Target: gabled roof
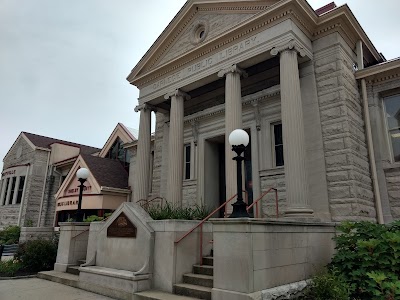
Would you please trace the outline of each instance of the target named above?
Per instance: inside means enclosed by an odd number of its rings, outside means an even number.
[[[118,123],[104,145],[100,152],[99,156],[101,157],[105,157],[117,138],[121,139],[124,144],[126,143],[130,143],[137,140],[138,136],[138,130],[133,129],[125,126],[124,124],[120,123]]]
[[[89,170],[93,176],[100,186],[122,189],[128,189],[128,173],[123,167],[119,161],[85,154],[81,154],[81,156],[87,165]]]
[[[76,147],[80,148],[80,152],[84,154],[92,154],[100,151],[101,149],[94,147],[89,146],[75,143],[61,140],[49,137],[47,137],[31,133],[26,132],[22,132],[26,137],[34,146],[47,149],[51,149],[51,145],[55,143],[58,143],[74,147]]]

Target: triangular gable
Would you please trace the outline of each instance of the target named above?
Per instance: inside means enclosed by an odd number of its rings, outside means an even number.
[[[103,147],[99,155],[99,157],[105,157],[117,138],[119,138],[123,141],[124,145],[126,143],[130,143],[137,139],[122,123],[118,123],[112,133]]]
[[[4,157],[3,161],[5,161],[10,152],[12,152],[19,144],[21,140],[23,140],[34,150],[36,149],[35,145],[27,138],[23,132],[21,132],[8,151]]]
[[[233,0],[228,2],[223,0],[215,0],[211,1],[199,0],[189,0],[178,13],[144,56],[134,68],[128,77],[128,81],[132,83],[136,77],[140,77],[149,71],[157,68],[185,53],[209,43],[224,32],[231,29],[260,12],[265,10],[270,6],[280,1],[278,0],[258,0],[253,1]],[[196,40],[195,32],[199,25],[204,25],[205,31],[205,37],[204,42],[197,43]]]
[[[100,186],[90,171],[90,170],[81,155],[80,155],[75,162],[64,181],[55,195],[56,199],[64,197],[75,196],[79,194],[79,189],[78,187],[80,184],[76,176],[76,172],[81,168],[87,168],[90,173],[89,177],[84,184],[87,188],[83,193],[84,195],[93,194],[101,194],[101,188]]]

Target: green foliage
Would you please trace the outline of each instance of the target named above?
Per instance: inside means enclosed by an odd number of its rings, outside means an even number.
[[[204,206],[200,206],[196,205],[193,207],[175,207],[167,202],[165,206],[157,206],[149,207],[147,210],[152,219],[157,220],[173,219],[190,220],[201,220],[208,216],[209,212]]]
[[[21,269],[22,267],[22,263],[17,260],[9,260],[5,261],[0,261],[0,277],[2,276],[7,277],[11,277],[15,275],[17,271]]]
[[[341,275],[336,272],[330,272],[314,276],[311,281],[304,294],[304,299],[323,300],[349,300],[350,296],[349,285]]]
[[[49,270],[53,269],[54,264],[56,260],[57,252],[57,245],[53,241],[41,240],[33,240],[25,243],[21,244],[15,258],[22,263],[23,268],[31,272],[36,272]]]
[[[85,219],[84,218],[84,222],[90,222],[101,221],[105,218],[101,217],[100,217],[96,215],[92,215],[90,216]]]
[[[343,222],[338,228],[341,233],[335,239],[337,252],[333,259],[330,268],[334,267],[344,278],[349,285],[352,297],[359,299],[372,299],[385,300],[400,299],[400,221],[389,225],[381,225],[368,222],[359,222],[355,223],[347,222]]]
[[[7,244],[5,245],[15,244],[19,242],[20,232],[20,227],[18,226],[7,226],[9,227],[5,227],[1,232],[0,230],[0,244]]]

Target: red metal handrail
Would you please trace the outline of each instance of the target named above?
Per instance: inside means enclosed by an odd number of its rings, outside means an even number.
[[[161,208],[163,205],[164,198],[159,196],[157,196],[151,199],[141,199],[136,202],[137,203],[143,207],[147,207],[145,208],[148,209],[150,203],[155,200],[158,199],[162,200],[161,201]],[[142,205],[141,202],[142,202],[145,201],[145,205]]]
[[[264,196],[268,194],[271,190],[274,190],[275,192],[276,213],[276,218],[279,218],[279,211],[278,200],[278,196],[277,189],[275,188],[270,188],[265,192],[256,200],[249,206],[246,208],[248,212],[255,204],[256,206],[256,217],[259,218],[259,201],[261,201]]]
[[[238,195],[236,194],[235,194],[212,212],[198,224],[190,230],[184,235],[181,238],[174,242],[176,245],[184,239],[200,226],[200,252],[199,250],[200,256],[200,265],[202,265],[203,249],[203,232],[202,227],[203,229],[203,224],[209,219],[218,211],[222,208],[224,207]],[[248,199],[247,196],[247,191],[242,191],[246,193],[246,200]],[[226,215],[224,212],[224,216],[226,217]]]

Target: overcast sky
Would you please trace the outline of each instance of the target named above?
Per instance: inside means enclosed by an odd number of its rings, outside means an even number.
[[[138,128],[139,114],[134,112],[134,108],[137,104],[138,90],[126,81],[127,75],[183,5],[186,0],[120,0],[116,1],[106,0],[0,0],[0,157],[1,161],[21,131],[29,132],[101,148],[118,122],[122,122],[129,127]],[[336,4],[341,5],[347,3],[378,50],[390,59],[400,56],[399,11],[399,0],[382,0],[378,2],[361,0],[337,0]],[[315,9],[332,1],[326,0],[312,0],[308,2]]]

